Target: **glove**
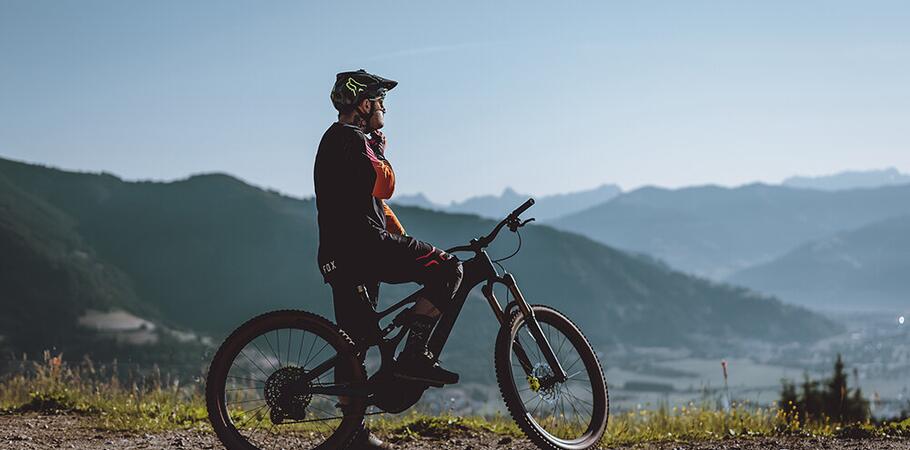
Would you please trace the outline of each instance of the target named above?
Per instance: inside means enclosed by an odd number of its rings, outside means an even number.
[[[370,134],[371,137],[369,138],[368,142],[373,151],[380,154],[384,154],[387,142],[385,135],[379,130],[373,130]]]

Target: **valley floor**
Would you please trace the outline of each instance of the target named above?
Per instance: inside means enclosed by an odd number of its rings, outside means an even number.
[[[219,449],[223,448],[212,433],[200,431],[171,431],[155,433],[118,432],[95,429],[90,418],[77,415],[10,414],[0,416],[0,448],[11,450],[60,449],[142,449],[146,450],[171,449]],[[705,442],[677,442],[643,443],[632,446],[613,447],[618,450],[706,450],[712,449],[734,450],[764,450],[768,449],[809,450],[821,449],[832,450],[863,449],[910,450],[910,439],[845,439],[785,436],[781,437],[742,438]],[[531,450],[536,449],[530,442],[489,433],[477,433],[471,432],[455,438],[445,439],[419,438],[396,442],[396,448],[400,450],[476,450],[480,449]],[[310,448],[304,444],[299,448]]]

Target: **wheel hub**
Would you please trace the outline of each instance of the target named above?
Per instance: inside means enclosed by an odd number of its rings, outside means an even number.
[[[531,374],[528,378],[532,389],[546,402],[552,404],[559,398],[559,393],[557,386],[556,378],[552,370],[548,364],[544,363],[536,363],[532,370]]]
[[[270,409],[270,419],[275,424],[281,424],[285,419],[302,420],[306,417],[306,410],[312,399],[312,394],[300,392],[301,380],[305,377],[307,372],[303,368],[287,366],[277,370],[266,380],[264,388],[265,400]],[[312,387],[312,379],[301,386],[307,388]]]

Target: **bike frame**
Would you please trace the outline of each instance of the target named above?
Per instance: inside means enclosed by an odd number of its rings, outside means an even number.
[[[473,257],[463,262],[464,277],[448,308],[442,315],[429,340],[427,347],[434,355],[440,355],[469,295],[474,288],[483,283],[482,292],[499,324],[501,330],[510,326],[510,318],[516,308],[527,322],[529,331],[540,349],[553,374],[553,383],[567,380],[567,374],[557,359],[532,310],[519,289],[514,277],[510,273],[499,274],[485,249],[494,239],[503,226],[508,225],[513,232],[525,224],[518,220],[518,215],[534,203],[530,200],[500,222],[491,234],[479,239],[472,239],[469,245],[447,249],[449,253],[472,251]],[[404,307],[417,302],[423,295],[424,287],[386,309],[375,313],[377,322],[402,309],[374,340],[363,343],[355,350],[358,354],[373,346],[378,346],[381,354],[380,372],[394,363],[394,353],[406,333],[404,318],[407,312]],[[377,383],[345,384],[313,386],[303,386],[334,367],[337,355],[314,367],[300,382],[302,390],[315,394],[358,396],[368,396],[376,391]],[[534,368],[521,345],[516,338],[513,348],[526,375],[530,376]],[[495,284],[503,284],[515,299],[503,308],[493,292]],[[368,302],[366,289],[359,285],[358,290]],[[386,338],[397,329],[396,336]]]

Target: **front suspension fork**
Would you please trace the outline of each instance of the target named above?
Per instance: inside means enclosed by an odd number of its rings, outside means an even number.
[[[510,291],[526,323],[529,332],[535,341],[554,375],[555,381],[562,382],[566,380],[568,376],[558,360],[539,323],[532,309],[525,299],[518,287],[513,276],[507,273],[500,280]],[[492,286],[488,283],[482,290],[490,305],[500,322],[502,327],[508,327],[507,311],[503,312],[493,292]],[[526,375],[531,376],[534,367],[516,336],[513,349]]]

